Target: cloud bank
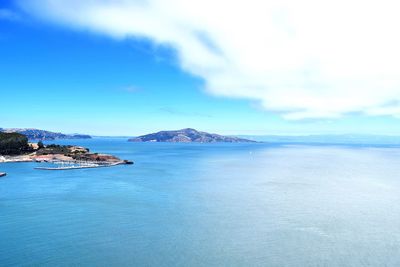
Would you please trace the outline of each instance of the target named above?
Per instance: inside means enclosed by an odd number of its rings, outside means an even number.
[[[28,12],[43,19],[78,29],[83,29],[120,39],[129,38],[145,38],[157,44],[170,46],[176,51],[181,69],[204,79],[207,91],[215,95],[256,100],[267,110],[281,113],[284,118],[291,119],[318,118],[335,118],[350,113],[360,113],[368,115],[387,115],[400,117],[400,36],[398,28],[400,24],[399,5],[396,1],[357,1],[353,0],[321,1],[306,0],[298,1],[239,0],[235,1],[220,0],[216,1],[208,0],[113,0],[22,0],[18,3]]]

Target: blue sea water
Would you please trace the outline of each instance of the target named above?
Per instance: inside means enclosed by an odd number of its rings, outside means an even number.
[[[124,139],[96,139],[90,140],[70,140],[57,142],[87,146],[93,151],[114,154],[124,159],[134,160],[135,164],[108,168],[61,171],[47,171],[33,170],[35,163],[18,163],[0,164],[0,171],[6,171],[9,175],[0,179],[0,266],[400,266],[400,148],[372,146],[335,146],[264,144],[181,144],[159,143],[129,143]]]

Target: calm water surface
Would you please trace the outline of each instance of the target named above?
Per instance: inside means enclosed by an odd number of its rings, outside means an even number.
[[[400,148],[389,147],[303,146],[257,144],[181,144],[129,143],[122,139],[95,139],[58,141],[86,146],[97,152],[111,153],[136,162],[133,166],[65,171],[33,171],[34,163],[13,163],[0,165],[0,171],[8,171],[8,176],[0,179],[0,266],[400,266]]]

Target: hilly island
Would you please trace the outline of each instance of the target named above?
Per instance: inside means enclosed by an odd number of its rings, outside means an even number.
[[[230,136],[226,136],[204,132],[198,131],[189,127],[184,129],[171,131],[162,131],[145,135],[140,136],[129,139],[128,141],[133,142],[180,142],[187,143],[191,142],[204,143],[214,143],[218,142],[235,143],[239,143],[243,142],[250,143],[257,142],[252,140],[235,137]]]

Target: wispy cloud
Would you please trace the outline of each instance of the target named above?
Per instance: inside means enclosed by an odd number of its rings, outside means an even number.
[[[398,33],[400,2],[391,0],[373,1],[344,0],[332,1],[307,0],[301,1],[290,0],[274,1],[257,0],[235,1],[222,0],[218,1],[206,0],[199,1],[165,0],[132,1],[126,0],[109,1],[99,0],[82,1],[78,0],[21,0],[20,4],[28,12],[42,18],[76,28],[81,28],[120,39],[135,37],[150,39],[155,43],[169,46],[176,50],[181,68],[190,73],[203,78],[208,92],[215,95],[256,100],[265,109],[281,113],[286,119],[323,118],[337,118],[349,113],[357,112],[369,115],[387,115],[400,116],[400,37]]]
[[[163,107],[158,110],[161,112],[166,113],[172,115],[180,116],[197,117],[201,117],[212,118],[212,116],[208,114],[195,112],[188,112],[176,109],[177,108],[167,107]]]
[[[4,9],[0,8],[0,21],[1,19],[5,20],[16,21],[20,20],[20,16],[15,12],[11,10],[7,9]]]
[[[122,87],[121,90],[122,91],[130,93],[136,93],[141,91],[141,88],[138,87],[133,85],[127,85],[129,86]]]

